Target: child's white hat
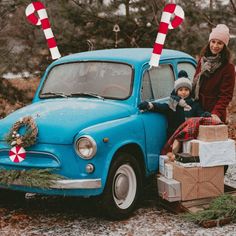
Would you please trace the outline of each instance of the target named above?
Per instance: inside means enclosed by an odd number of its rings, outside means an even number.
[[[188,88],[191,92],[192,88],[192,84],[189,78],[188,79],[188,75],[186,71],[182,70],[178,73],[178,78],[175,82],[174,87],[176,93],[178,89],[182,87],[185,87]]]

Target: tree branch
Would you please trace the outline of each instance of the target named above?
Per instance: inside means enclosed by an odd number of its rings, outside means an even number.
[[[235,4],[233,0],[230,0],[230,2],[232,6],[235,13],[236,13],[236,8]]]
[[[216,26],[211,20],[209,16],[205,14],[202,14],[203,18],[212,26]]]

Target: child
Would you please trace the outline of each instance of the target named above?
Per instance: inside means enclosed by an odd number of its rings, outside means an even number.
[[[163,113],[166,115],[168,121],[167,138],[170,138],[177,128],[189,118],[192,117],[204,116],[205,117],[209,117],[212,115],[208,112],[204,112],[199,103],[193,99],[191,94],[192,88],[192,84],[190,80],[186,71],[181,70],[178,75],[178,79],[176,80],[174,85],[174,89],[171,94],[168,104],[164,103],[150,102],[144,101],[139,104],[139,110],[145,110]]]

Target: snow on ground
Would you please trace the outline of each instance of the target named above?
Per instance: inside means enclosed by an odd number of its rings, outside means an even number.
[[[20,236],[53,236],[57,235],[64,236],[97,236],[101,235],[122,236],[201,236],[236,236],[236,224],[232,224],[221,227],[217,227],[208,229],[204,229],[195,224],[186,222],[178,215],[171,214],[164,210],[154,206],[151,207],[142,208],[137,211],[134,216],[129,219],[129,220],[114,222],[95,217],[77,216],[61,214],[51,214],[47,215],[42,212],[38,214],[35,218],[29,217],[13,224],[9,224],[5,227],[1,229],[1,236],[8,236],[13,235]]]
[[[225,176],[225,184],[229,185],[235,188],[236,188],[236,165],[233,165],[229,166],[229,167]]]
[[[1,76],[5,79],[14,79],[29,78],[31,76],[32,76],[29,72],[25,71],[25,72],[15,74],[11,72],[8,72],[2,75],[4,76]]]
[[[221,227],[217,227],[206,229],[200,227],[194,223],[186,222],[180,215],[172,214],[161,207],[158,203],[155,198],[152,197],[142,202],[140,208],[129,219],[121,221],[110,221],[100,217],[100,212],[96,212],[92,205],[88,203],[73,201],[66,199],[51,198],[45,199],[33,198],[25,205],[5,207],[0,206],[0,236],[64,236],[101,236],[105,235],[116,236],[201,236],[236,236],[236,224],[232,223]],[[229,167],[226,175],[225,182],[236,187],[236,165]],[[153,194],[154,191],[149,193]]]

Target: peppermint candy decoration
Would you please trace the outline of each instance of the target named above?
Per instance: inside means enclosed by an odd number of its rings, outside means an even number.
[[[41,25],[45,36],[47,41],[48,46],[52,56],[52,59],[57,59],[61,57],[52,31],[51,28],[47,13],[44,4],[39,1],[35,2],[34,2],[28,5],[25,11],[26,16],[28,21],[34,25]],[[38,14],[39,18],[35,15],[35,12],[39,13]]]
[[[161,22],[160,23],[158,32],[155,43],[154,44],[152,55],[149,63],[151,67],[154,66],[158,67],[160,58],[164,44],[168,29],[173,29],[178,27],[182,22],[184,18],[184,12],[182,8],[178,5],[174,4],[167,4],[164,8],[161,18]],[[171,18],[174,13],[174,17],[172,21],[171,22]]]
[[[26,157],[26,152],[24,148],[20,146],[14,146],[9,152],[9,157],[12,162],[17,163],[22,162]]]

